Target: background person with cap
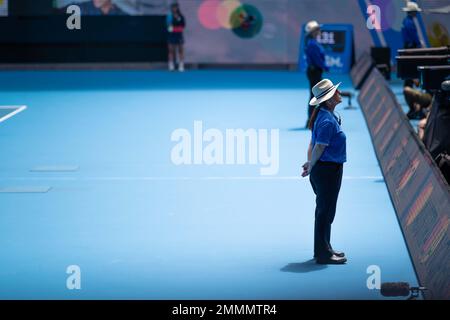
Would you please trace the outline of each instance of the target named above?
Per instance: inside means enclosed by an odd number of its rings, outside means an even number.
[[[405,18],[404,17],[402,30],[403,45],[404,49],[422,48],[422,45],[418,35],[418,31],[414,20],[416,17],[418,12],[422,11],[416,3],[409,0],[406,5],[402,10],[408,14]],[[404,82],[404,95],[405,99],[410,107],[410,111],[407,116],[411,119],[421,118],[421,113],[417,111],[414,106],[415,102],[413,98],[411,93],[414,92],[414,80],[410,79],[406,79]],[[413,97],[417,97],[419,95],[414,95]]]
[[[310,182],[316,197],[315,223],[314,234],[314,256],[318,264],[344,264],[347,260],[344,253],[333,250],[330,243],[331,227],[335,217],[337,201],[342,181],[343,165],[346,161],[346,137],[341,128],[341,120],[335,116],[334,111],[337,105],[342,101],[338,88],[340,84],[334,85],[330,80],[326,79],[316,84],[312,90],[314,95],[309,104],[315,107],[308,127],[312,130],[312,136],[308,151],[308,161],[303,166],[302,178],[310,175]]]
[[[414,20],[417,16],[417,12],[421,12],[422,11],[416,3],[411,1],[408,1],[406,6],[402,10],[408,14],[403,21],[402,33],[404,48],[407,49],[418,48],[422,47],[422,43],[421,43],[418,35],[418,31]]]
[[[329,71],[329,69],[325,63],[325,52],[321,44],[317,40],[317,38],[320,34],[320,26],[317,21],[311,21],[306,24],[305,30],[307,34],[307,43],[305,49],[306,61],[308,66],[307,69],[307,76],[309,81],[310,87],[310,100],[314,97],[312,90],[313,86],[322,80],[322,75],[324,71]],[[311,118],[314,108],[315,107],[308,105],[308,118],[306,123],[306,127],[308,127],[310,118]]]

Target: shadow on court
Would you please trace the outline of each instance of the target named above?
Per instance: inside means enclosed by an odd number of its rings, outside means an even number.
[[[282,272],[301,273],[305,273],[317,271],[327,268],[327,265],[322,265],[316,264],[315,260],[314,259],[310,259],[310,260],[304,262],[298,263],[290,263],[281,269]]]
[[[304,127],[300,127],[298,128],[291,128],[287,130],[291,132],[294,131],[308,131],[310,130]]]

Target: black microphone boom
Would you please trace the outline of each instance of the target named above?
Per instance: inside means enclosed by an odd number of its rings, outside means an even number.
[[[347,109],[355,109],[352,105],[352,101],[353,93],[349,91],[340,91],[340,95],[343,97],[345,97],[349,98],[348,102],[348,106],[344,108]]]
[[[403,282],[390,282],[388,283],[383,283],[381,286],[381,294],[386,297],[390,297],[409,296],[410,294],[410,288],[409,283]]]
[[[417,298],[420,292],[427,290],[425,287],[410,287],[409,283],[405,282],[391,282],[387,283],[382,283],[381,286],[381,295],[385,296],[386,297],[404,297]]]

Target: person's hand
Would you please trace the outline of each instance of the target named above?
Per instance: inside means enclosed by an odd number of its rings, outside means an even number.
[[[168,32],[173,32],[173,26],[172,25],[168,27]]]
[[[303,171],[301,175],[303,177],[307,177],[310,173],[311,168],[310,163],[309,161],[302,165]]]

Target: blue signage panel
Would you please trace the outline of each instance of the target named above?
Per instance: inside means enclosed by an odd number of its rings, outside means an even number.
[[[335,73],[349,73],[351,68],[353,52],[353,26],[348,24],[325,24],[321,26],[321,33],[317,40],[324,47],[326,56],[326,65],[330,68],[330,72]],[[305,50],[307,38],[305,32],[305,24],[302,28],[302,32],[300,41],[299,60],[299,68],[302,72],[306,71],[307,65],[306,63]]]

